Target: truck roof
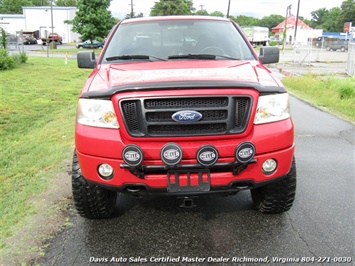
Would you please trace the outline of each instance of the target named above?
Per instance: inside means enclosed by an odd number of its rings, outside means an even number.
[[[226,21],[226,22],[230,21],[230,19],[221,17],[207,16],[184,15],[179,15],[177,16],[156,16],[137,18],[132,18],[121,21],[122,24],[134,23],[139,22],[155,21],[164,20],[203,20],[220,21]]]

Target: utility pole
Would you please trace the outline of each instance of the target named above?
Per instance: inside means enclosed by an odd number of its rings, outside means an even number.
[[[294,38],[294,43],[296,42],[297,28],[298,24],[299,12],[300,4],[300,0],[298,0],[297,12],[296,17],[295,27]]]
[[[291,13],[291,9],[292,5],[288,5],[290,6],[287,6],[286,12],[285,23],[283,37],[283,48],[281,49],[284,49],[287,36],[287,21],[288,17]]]
[[[131,0],[131,5],[130,3],[131,7],[131,13],[130,17],[133,18],[134,16],[134,12],[133,8],[134,4],[133,5],[133,0]]]
[[[50,45],[51,49],[57,49],[57,45],[54,39],[54,30],[53,15],[53,0],[51,0],[51,24],[52,32],[51,30],[52,38],[52,42],[51,40]],[[49,43],[46,44],[49,45]]]
[[[230,6],[231,0],[229,0],[228,5],[227,13],[226,17],[229,18]]]

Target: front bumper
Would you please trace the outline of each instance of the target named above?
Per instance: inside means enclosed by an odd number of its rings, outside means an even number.
[[[282,121],[260,125],[254,125],[253,130],[247,135],[240,138],[236,136],[229,136],[223,139],[217,138],[197,138],[186,141],[180,139],[168,140],[156,139],[137,142],[128,141],[120,135],[119,130],[111,130],[96,128],[90,128],[77,124],[76,135],[76,151],[83,176],[89,181],[113,190],[122,191],[129,191],[144,190],[149,192],[168,193],[168,171],[183,170],[188,173],[194,173],[205,170],[209,171],[210,192],[236,190],[243,188],[253,188],[275,180],[287,174],[291,167],[295,146],[293,140],[293,125],[291,119]],[[172,141],[176,142],[182,149],[184,155],[182,160],[177,166],[169,167],[160,159],[160,151],[165,144]],[[137,145],[144,151],[144,160],[139,167],[128,167],[122,159],[122,152],[125,146],[133,143]],[[205,144],[213,145],[218,151],[219,157],[215,165],[211,167],[203,167],[196,161],[196,151]],[[243,141],[248,141],[254,144],[256,148],[254,159],[245,166],[238,164],[234,156],[235,148]],[[111,179],[107,180],[101,177],[98,172],[98,167],[102,164],[109,164],[113,169],[114,173]],[[271,174],[265,174],[262,169],[263,162],[271,158],[277,162],[277,169]]]
[[[124,192],[138,192],[159,193],[163,194],[168,192],[168,171],[172,169],[161,164],[161,162],[156,161],[144,162],[143,169],[144,176],[140,177],[127,167],[122,160],[118,160],[91,156],[83,154],[77,151],[77,155],[82,169],[83,176],[88,180],[109,189]],[[217,164],[209,170],[210,176],[210,191],[214,193],[217,192],[229,192],[244,189],[250,189],[260,186],[284,176],[289,172],[291,165],[294,152],[294,145],[286,149],[256,156],[253,161],[240,171],[233,171],[238,164],[230,163],[226,162]],[[114,169],[114,177],[110,180],[103,179],[98,173],[98,166],[103,163],[111,165]],[[262,170],[262,164],[269,158],[275,159],[278,164],[276,171],[270,175],[266,175]],[[184,161],[183,167],[179,167],[180,171],[184,169],[189,172],[203,171],[205,168],[195,163],[188,164],[188,161]],[[191,191],[191,193],[182,192],[173,194],[186,194],[207,193],[207,191]],[[234,158],[230,158],[231,163]]]

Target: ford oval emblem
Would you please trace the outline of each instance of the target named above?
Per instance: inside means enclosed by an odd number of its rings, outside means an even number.
[[[172,119],[177,122],[186,122],[184,123],[194,122],[198,121],[202,119],[202,114],[196,111],[190,110],[185,110],[174,113],[172,116]]]

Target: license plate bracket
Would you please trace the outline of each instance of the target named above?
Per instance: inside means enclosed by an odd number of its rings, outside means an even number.
[[[169,170],[167,174],[167,178],[168,182],[167,191],[172,193],[183,192],[199,192],[210,191],[210,171],[207,169],[202,169],[200,170],[194,170],[190,171],[186,170]]]

